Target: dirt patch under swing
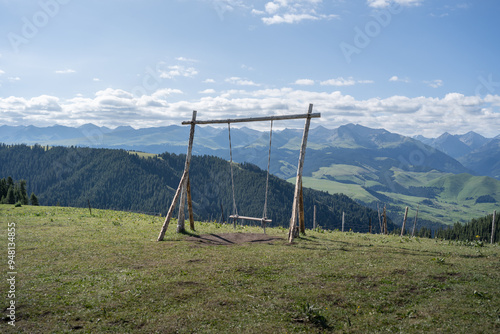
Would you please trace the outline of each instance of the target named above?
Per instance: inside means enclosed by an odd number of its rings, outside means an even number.
[[[201,244],[208,245],[231,245],[247,243],[272,243],[278,240],[284,240],[280,237],[257,233],[222,233],[220,234],[209,234],[197,236],[192,236],[187,238],[187,240]]]

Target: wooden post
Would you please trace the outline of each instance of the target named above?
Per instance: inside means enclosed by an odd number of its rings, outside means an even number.
[[[193,212],[192,201],[191,193],[190,180],[188,176],[187,187],[187,194],[188,208],[190,224],[190,229],[193,231],[195,231],[194,218]]]
[[[90,201],[88,198],[88,204],[90,215],[92,215]]]
[[[496,213],[496,209],[493,214],[492,223],[491,241],[491,244],[493,244],[495,239],[494,240],[495,231],[495,227]]]
[[[344,232],[345,220],[345,213],[343,210],[342,215],[342,232]]]
[[[401,237],[403,236],[405,231],[406,223],[408,212],[408,205],[405,210],[405,212],[403,222],[401,233]]]
[[[388,234],[387,227],[387,218],[386,211],[386,207],[384,204],[383,213],[383,222],[384,234]]]
[[[419,210],[419,206],[417,206],[417,210],[416,213],[413,227],[412,232],[412,237],[416,236],[415,235],[415,232],[417,223],[417,219]]]
[[[177,225],[177,233],[185,233],[185,224],[184,226],[185,215],[184,211],[186,198],[187,194],[187,185],[188,177],[186,177],[182,185],[181,195],[180,199],[178,220]],[[196,124],[195,125],[197,111],[193,111],[191,125],[190,134],[186,159],[185,166],[184,170],[189,173],[189,168],[191,159],[195,128]]]
[[[314,206],[313,213],[313,229],[316,229],[316,212],[317,208],[315,204]]]
[[[187,176],[187,171],[185,170],[181,178],[179,185],[172,201],[171,205],[167,214],[163,225],[159,235],[157,241],[161,241],[163,240],[171,218],[181,191],[182,185],[184,181]]]
[[[302,182],[301,180],[300,187],[299,207],[299,223],[300,231],[303,235],[307,234],[305,232],[305,221],[304,208],[303,193]]]
[[[383,234],[383,229],[382,224],[380,211],[378,202],[377,204],[378,219],[379,221],[380,233]]]
[[[222,202],[220,205],[221,211],[221,216],[220,223],[223,224],[225,220],[223,208]]]
[[[372,234],[372,219],[370,216],[369,221],[369,234]]]
[[[303,167],[305,156],[307,144],[308,135],[311,119],[313,104],[310,104],[309,107],[307,116],[308,116],[305,122],[304,130],[300,152],[299,157],[297,172],[296,182],[294,194],[294,198],[292,206],[292,213],[290,222],[289,235],[288,237],[289,243],[293,242],[295,235],[294,235],[297,223],[297,207],[300,188],[300,185],[302,181],[302,177]]]

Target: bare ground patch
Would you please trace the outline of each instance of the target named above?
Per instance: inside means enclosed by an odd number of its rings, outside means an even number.
[[[231,245],[249,243],[272,243],[278,240],[284,240],[280,237],[257,233],[222,233],[220,234],[208,234],[197,236],[189,236],[186,240],[205,245]]]

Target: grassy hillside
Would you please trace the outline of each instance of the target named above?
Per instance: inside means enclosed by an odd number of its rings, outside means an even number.
[[[268,236],[283,238],[276,241],[222,246],[203,244],[198,236],[205,234],[215,234],[222,238],[232,231],[242,236],[251,233],[261,233],[260,229],[239,227],[235,232],[231,227],[212,224],[197,224],[197,231],[190,235],[175,235],[173,225],[169,228],[164,243],[155,241],[163,220],[159,217],[112,211],[79,209],[55,207],[20,207],[0,205],[0,246],[4,251],[7,247],[7,224],[15,224],[16,316],[16,328],[11,327],[5,318],[8,299],[2,298],[3,321],[0,325],[1,333],[40,333],[77,331],[81,333],[151,333],[155,332],[174,333],[250,333],[329,332],[344,333],[405,332],[491,333],[500,331],[499,246],[472,247],[453,242],[366,234],[310,231],[292,245],[286,244],[286,229],[268,229]],[[7,252],[2,251],[1,260],[6,274]],[[8,291],[6,279],[0,282],[0,291]]]
[[[497,208],[500,201],[500,181],[489,177],[481,176],[474,176],[465,173],[456,175],[435,170],[427,172],[418,172],[408,171],[393,167],[386,171],[385,175],[380,175],[368,167],[360,167],[349,165],[340,164],[322,168],[308,177],[304,178],[304,186],[331,193],[342,193],[354,199],[371,207],[376,207],[376,203],[387,203],[389,212],[394,221],[401,221],[398,217],[402,215],[406,206],[410,207],[411,217],[419,206],[419,217],[425,220],[450,225],[458,221],[464,223],[473,218],[491,213]],[[483,196],[491,196],[497,203],[481,203],[477,201]],[[288,181],[294,183],[294,177]]]

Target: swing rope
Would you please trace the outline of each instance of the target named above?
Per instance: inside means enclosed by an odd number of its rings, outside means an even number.
[[[268,157],[267,176],[266,180],[265,199],[263,213],[263,219],[267,219],[267,208],[268,196],[269,182],[270,168],[271,152],[272,138],[273,120],[271,120],[270,132],[269,139],[269,152]]]
[[[233,214],[237,216],[238,216],[237,208],[235,198],[235,188],[234,183],[233,166],[232,149],[231,138],[230,123],[228,123],[229,144],[230,152],[230,165],[231,181],[232,189],[233,209]]]

